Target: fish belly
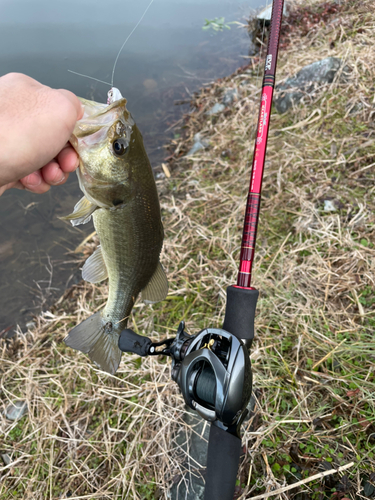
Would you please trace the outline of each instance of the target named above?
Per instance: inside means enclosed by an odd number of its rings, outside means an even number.
[[[99,238],[104,262],[107,269],[109,281],[109,293],[107,302],[104,310],[91,316],[72,330],[65,340],[66,344],[87,354],[101,369],[110,373],[115,373],[121,360],[121,352],[118,347],[118,339],[121,331],[126,327],[128,319],[136,299],[141,291],[149,282],[157,269],[163,238],[163,230],[158,205],[154,210],[150,210],[150,203],[144,203],[142,197],[137,205],[137,197],[134,203],[123,204],[112,209],[99,208],[93,214],[94,225]]]
[[[162,233],[160,229],[161,223],[156,220],[153,225],[148,225],[144,217],[140,217],[135,208],[129,203],[113,210],[99,209],[94,213],[94,223],[101,245],[104,261],[107,268],[109,280],[109,294],[107,303],[102,315],[119,325],[120,331],[126,326],[126,322],[136,299],[140,292],[149,282],[157,267],[162,244]]]

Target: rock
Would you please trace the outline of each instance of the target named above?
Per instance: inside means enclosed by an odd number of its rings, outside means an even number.
[[[184,416],[184,420],[193,431],[190,435],[190,439],[187,440],[186,427],[182,429],[176,439],[178,445],[185,453],[187,458],[183,468],[188,471],[185,478],[179,476],[174,479],[174,483],[170,491],[170,496],[171,500],[203,500],[204,496],[204,481],[199,469],[199,465],[206,467],[207,443],[209,436],[210,424],[206,422],[190,408],[186,407],[186,412]]]
[[[203,149],[205,149],[204,145],[200,142],[195,142],[192,147],[188,152],[186,155],[187,156],[191,156],[195,154],[197,152]]]
[[[192,429],[189,440],[187,440],[186,428],[184,426],[176,438],[177,443],[181,449],[185,452],[187,458],[181,469],[187,471],[185,478],[181,476],[176,476],[173,481],[173,485],[169,493],[170,500],[203,500],[204,496],[204,481],[202,476],[203,468],[206,467],[208,442],[210,429],[210,424],[204,420],[194,411],[186,406],[186,412],[184,418],[188,428]],[[245,422],[252,417],[256,402],[253,394],[247,407],[248,413]]]
[[[350,108],[349,113],[351,115],[355,115],[362,111],[364,107],[363,103],[360,102],[355,104]]]
[[[298,83],[318,82],[319,83],[331,83],[342,64],[342,60],[338,58],[334,57],[329,57],[313,63],[302,68],[297,74],[295,78]]]
[[[336,143],[332,143],[330,147],[330,154],[332,158],[335,158],[337,155],[337,145]]]
[[[144,88],[148,91],[152,91],[156,89],[158,85],[156,81],[153,79],[145,79],[143,82],[143,84]]]
[[[270,24],[271,17],[272,11],[272,4],[267,7],[261,10],[256,17],[258,20],[262,21],[266,21],[266,26]],[[283,16],[286,17],[288,16],[288,11],[287,4],[288,3],[284,2],[283,11]]]
[[[0,455],[2,456],[1,457],[5,465],[6,466],[10,464],[11,463],[11,459],[9,455],[5,453]]]
[[[332,200],[324,200],[324,211],[329,212],[336,211],[336,208]]]
[[[25,326],[30,330],[33,330],[36,326],[35,322],[31,321],[27,322]]]
[[[229,88],[225,89],[224,94],[222,99],[222,103],[217,103],[212,106],[205,114],[208,116],[212,116],[220,113],[224,111],[227,106],[229,106],[238,99],[239,95],[238,89],[236,88]]]
[[[256,55],[259,50],[256,41],[256,35],[254,31],[249,30],[248,32],[249,38],[249,44],[248,55],[251,56],[252,56]]]
[[[316,84],[327,84],[332,82],[343,63],[341,59],[334,57],[329,57],[313,63],[304,67],[294,76],[287,79],[283,84],[277,85],[276,89],[278,92],[275,97],[274,101],[276,108],[279,113],[283,113],[299,102],[306,93],[311,94],[315,88]],[[348,73],[349,69],[346,65],[343,69],[344,76]]]
[[[225,105],[220,103],[216,103],[211,109],[206,112],[206,115],[210,116],[213,115],[217,114],[225,110]]]
[[[364,484],[364,489],[363,487],[364,493],[364,494],[367,498],[374,497],[375,495],[375,487],[368,481],[367,480]]]
[[[20,419],[28,410],[27,403],[24,401],[17,401],[9,406],[8,406],[6,410],[5,415],[8,420],[14,421]]]
[[[268,36],[268,29],[265,30],[264,28],[269,28],[270,24],[271,17],[272,11],[272,2],[271,5],[263,9],[255,16],[251,18],[248,22],[248,29],[247,29],[250,40],[248,55],[253,56],[259,53],[260,47],[260,40],[266,41],[266,37]],[[283,17],[288,17],[288,7],[286,2],[284,2],[283,13]]]
[[[13,255],[14,253],[13,245],[14,241],[15,240],[11,240],[0,244],[0,260],[5,259]]]
[[[234,102],[238,100],[239,96],[239,92],[238,92],[237,88],[228,88],[230,89],[226,89],[223,97],[222,102],[225,106],[229,106],[230,105]]]
[[[200,133],[196,133],[194,137],[194,142],[192,147],[185,156],[191,156],[193,155],[200,150],[207,148],[209,146],[209,142],[206,140],[202,138]]]

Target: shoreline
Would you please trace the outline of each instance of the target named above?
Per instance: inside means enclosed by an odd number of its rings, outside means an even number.
[[[322,471],[355,463],[344,474],[309,481],[297,498],[355,498],[358,483],[366,497],[373,482],[375,431],[375,344],[373,338],[375,299],[375,229],[374,175],[375,139],[373,89],[375,56],[371,46],[375,35],[369,1],[356,8],[352,1],[340,2],[338,11],[323,17],[329,2],[311,1],[307,7],[298,1],[300,25],[284,30],[284,48],[280,49],[276,79],[279,84],[309,64],[330,56],[342,59],[351,71],[345,80],[336,79],[304,93],[303,99],[283,115],[272,109],[253,282],[260,291],[256,320],[256,335],[251,354],[256,407],[244,431],[244,452],[236,498],[243,499],[307,479]],[[0,498],[45,498],[42,492],[48,484],[50,498],[167,498],[170,485],[189,480],[189,472],[182,468],[185,455],[176,441],[176,433],[184,432],[188,440],[193,429],[184,421],[184,402],[169,374],[169,364],[160,359],[125,356],[115,377],[98,371],[83,354],[72,351],[61,342],[71,326],[102,306],[107,294],[107,285],[98,286],[83,282],[66,291],[53,308],[36,319],[36,329],[1,344],[2,408],[17,400],[27,402],[28,412],[17,422],[2,420],[2,457]],[[150,307],[138,302],[132,312],[132,328],[156,340],[172,334],[183,318],[190,332],[222,324],[226,287],[235,281],[244,207],[249,181],[253,140],[258,112],[263,61],[249,65],[195,93],[191,111],[170,145],[171,156],[163,168],[165,177],[157,180],[166,237],[161,259],[172,287],[166,301]],[[222,102],[230,88],[233,99],[219,113],[205,114]],[[203,147],[186,158],[197,134]],[[192,461],[190,473],[202,474],[201,465]],[[88,256],[97,244],[91,239],[83,252]]]

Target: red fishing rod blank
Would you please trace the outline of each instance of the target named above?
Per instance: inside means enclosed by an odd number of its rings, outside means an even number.
[[[260,205],[262,183],[271,111],[275,79],[281,22],[283,10],[284,0],[273,0],[272,14],[269,38],[265,67],[265,72],[262,86],[261,99],[253,158],[249,190],[247,201],[241,247],[239,271],[237,281],[237,286],[245,288],[251,288],[251,275],[254,256]]]
[[[273,4],[268,47],[265,65],[265,71],[262,88],[261,99],[251,176],[244,223],[237,285],[228,287],[226,309],[223,329],[242,340],[249,353],[254,337],[254,320],[257,301],[259,294],[258,290],[251,287],[251,275],[255,246],[260,204],[261,190],[274,85],[281,23],[284,0],[274,0]],[[225,430],[215,421],[211,425],[207,459],[207,471],[206,475],[205,500],[231,500],[233,496],[241,449],[241,441],[239,431],[242,415],[234,428],[229,427]],[[251,364],[249,363],[243,386],[246,390],[241,396],[252,394],[252,377]],[[246,406],[249,401],[245,399]]]

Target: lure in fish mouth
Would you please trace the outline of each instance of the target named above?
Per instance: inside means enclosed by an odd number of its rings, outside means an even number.
[[[81,99],[85,112],[83,118],[77,123],[70,141],[79,155],[80,165],[77,173],[84,196],[75,206],[73,213],[62,219],[70,220],[73,225],[84,224],[92,218],[101,244],[88,259],[82,269],[82,278],[89,282],[97,283],[109,277],[109,293],[107,302],[103,310],[94,314],[71,330],[64,340],[66,345],[85,353],[103,370],[112,374],[117,371],[122,354],[118,346],[119,333],[126,327],[128,319],[136,299],[140,293],[145,303],[154,303],[164,299],[168,291],[168,281],[159,260],[163,239],[163,230],[158,196],[153,174],[140,132],[126,107],[126,102],[118,89],[112,88],[108,94],[108,105]]]

